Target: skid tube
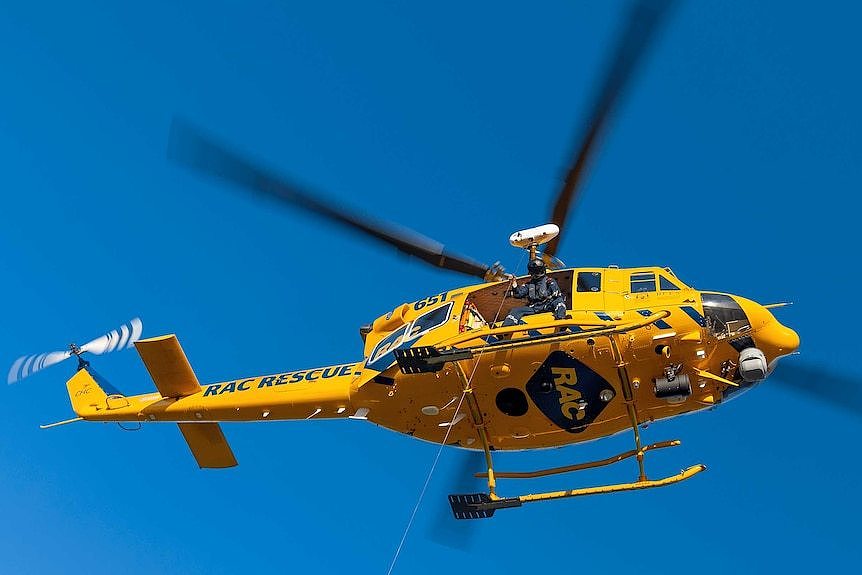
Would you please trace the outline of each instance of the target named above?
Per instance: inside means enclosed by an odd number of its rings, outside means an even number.
[[[705,470],[706,466],[702,464],[697,464],[682,471],[678,474],[661,479],[653,480],[646,479],[630,483],[615,484],[525,495],[514,497],[501,497],[491,494],[449,495],[449,501],[456,519],[475,519],[492,517],[496,510],[506,508],[519,507],[526,503],[600,494],[604,494],[653,488],[669,485],[683,481]]]

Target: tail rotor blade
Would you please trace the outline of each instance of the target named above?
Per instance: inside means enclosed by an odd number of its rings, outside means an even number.
[[[70,351],[56,351],[35,355],[23,356],[17,359],[11,367],[7,377],[7,383],[10,384],[16,383],[38,371],[56,364],[66,359],[72,355]]]
[[[81,346],[81,351],[100,355],[106,353],[131,347],[135,341],[140,338],[142,331],[142,321],[138,318],[134,318],[127,323],[112,331]]]
[[[641,0],[632,9],[626,26],[619,37],[606,75],[588,116],[572,162],[565,177],[563,185],[554,204],[550,221],[560,227],[562,233],[545,245],[544,253],[550,255],[556,253],[571,205],[576,200],[590,159],[596,148],[598,140],[609,117],[614,105],[625,90],[627,84],[665,16],[670,10],[673,0]]]
[[[131,347],[135,341],[139,340],[142,334],[143,327],[140,318],[134,318],[116,329],[77,348],[82,353],[87,352],[98,355]],[[72,357],[74,353],[70,350],[22,356],[15,360],[10,368],[7,377],[7,384],[16,383],[35,373]]]

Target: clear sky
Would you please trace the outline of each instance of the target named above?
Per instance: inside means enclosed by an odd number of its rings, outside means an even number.
[[[374,243],[184,171],[164,158],[172,116],[187,117],[253,157],[369,215],[400,222],[479,260],[516,267],[522,256],[506,242],[511,231],[544,223],[626,2],[379,2],[254,2],[5,2],[0,5],[0,190],[0,254],[3,312],[0,364],[7,367],[18,356],[80,343],[140,314],[147,336],[176,332],[202,382],[360,360],[358,327],[397,305],[471,281],[404,258]],[[667,265],[692,286],[744,295],[764,303],[793,300],[777,317],[800,332],[804,360],[859,378],[860,344],[854,320],[862,157],[859,8],[852,2],[689,2],[680,2],[612,121],[558,254],[570,265]],[[434,446],[357,421],[224,425],[240,466],[226,471],[199,471],[174,425],[153,425],[136,432],[87,422],[40,432],[37,424],[72,417],[64,385],[74,366],[63,364],[0,391],[0,573],[183,573],[326,572],[385,573],[435,453]],[[852,566],[859,562],[858,417],[790,392],[777,378],[716,411],[653,425],[644,434],[648,442],[680,437],[684,446],[651,457],[649,468],[656,477],[702,461],[710,470],[683,484],[659,490],[528,506],[473,525],[471,547],[440,545],[432,536],[457,458],[447,450],[399,559],[395,573],[500,572],[799,572]],[[631,446],[628,435],[566,449],[499,456],[499,467],[533,468],[606,457]],[[93,362],[119,388],[140,393],[153,388],[136,353],[128,350]],[[635,464],[625,462],[608,470],[551,478],[539,486],[560,488],[635,479]],[[514,495],[522,486],[510,481],[500,492]]]

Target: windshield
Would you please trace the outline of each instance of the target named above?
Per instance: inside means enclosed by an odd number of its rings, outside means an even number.
[[[707,328],[717,335],[725,335],[731,333],[737,333],[746,329],[750,328],[750,323],[743,309],[731,296],[715,293],[702,293],[702,300]]]

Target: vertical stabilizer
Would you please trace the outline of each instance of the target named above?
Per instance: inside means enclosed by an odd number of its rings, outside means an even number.
[[[78,416],[85,418],[93,415],[107,408],[107,394],[99,385],[94,377],[90,374],[86,368],[78,370],[74,376],[67,383],[67,387],[73,409]]]

